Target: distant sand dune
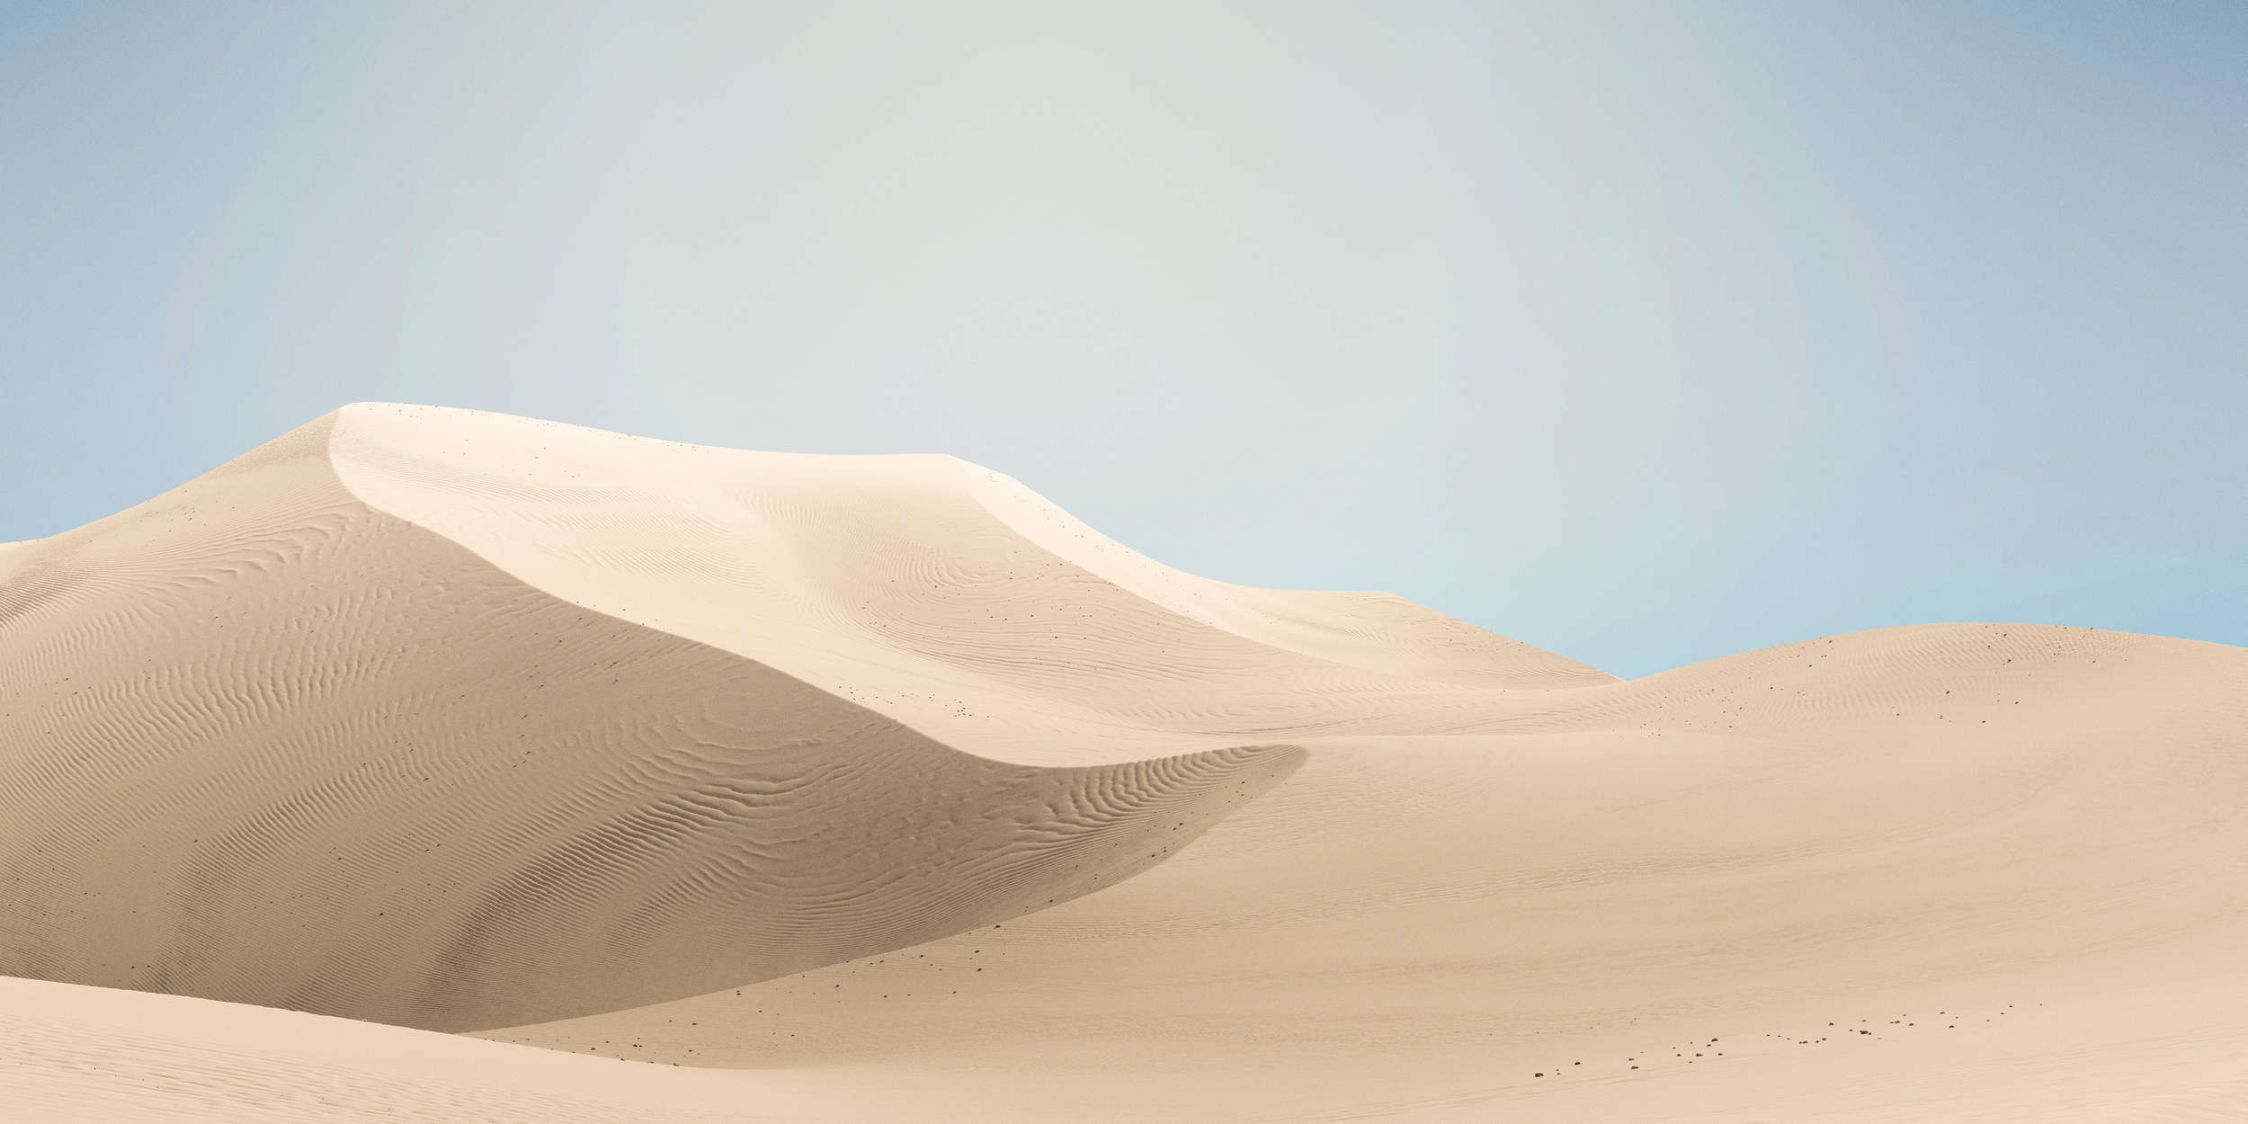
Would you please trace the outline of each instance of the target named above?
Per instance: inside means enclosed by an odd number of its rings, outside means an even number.
[[[315,1090],[356,1112],[541,1119],[1298,1120],[1393,1116],[1539,1120],[2240,1120],[2248,1109],[2248,649],[2076,629],[2000,624],[1924,625],[1814,640],[1625,682],[1386,596],[1245,589],[1184,575],[1115,545],[1006,478],[945,457],[819,457],[698,449],[468,411],[353,406],[171,494],[68,535],[0,548],[0,973],[207,997],[199,1001],[0,980],[35,1015],[0,1015],[0,1081],[34,1089],[54,1116],[87,1090],[183,1118],[248,1119],[259,1088]],[[207,1002],[211,998],[304,1009],[683,1068],[657,1068]]]

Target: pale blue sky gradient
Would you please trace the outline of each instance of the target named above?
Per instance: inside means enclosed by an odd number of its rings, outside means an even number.
[[[606,5],[28,5],[0,0],[0,540],[48,535],[136,503],[341,403],[374,399],[481,407],[709,444],[797,451],[947,451],[1013,474],[1116,538],[1191,572],[1261,585],[1392,589],[1484,626],[1628,675],[1818,634],[1929,620],[2027,619],[2248,643],[2248,5],[2142,4]]]

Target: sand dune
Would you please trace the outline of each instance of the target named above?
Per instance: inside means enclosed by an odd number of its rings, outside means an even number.
[[[0,794],[11,828],[0,844],[0,973],[263,1004],[438,1029],[487,1027],[686,996],[942,936],[1080,894],[1149,865],[1294,767],[1300,750],[1245,746],[1108,766],[1054,769],[1009,765],[958,752],[880,714],[731,653],[568,603],[505,575],[449,541],[366,506],[338,482],[322,421],[146,506],[9,556],[6,663],[0,667]]]
[[[1921,626],[1821,639],[1624,682],[1387,596],[1251,590],[1178,574],[1099,536],[1008,479],[945,457],[807,457],[691,448],[467,411],[352,406],[150,504],[57,538],[0,551],[0,974],[204,997],[200,1000],[1,980],[37,1016],[0,1017],[0,1040],[29,1043],[0,1081],[37,1091],[42,1113],[100,1095],[186,1118],[309,1088],[354,1111],[561,1119],[1262,1119],[1794,1120],[2235,1119],[2248,1117],[2248,815],[2248,649],[2083,630],[1996,624]],[[215,999],[458,1031],[590,1057],[211,1002]]]

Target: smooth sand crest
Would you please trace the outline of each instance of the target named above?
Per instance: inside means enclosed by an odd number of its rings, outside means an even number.
[[[1254,716],[1263,741],[1331,727],[1337,715],[1377,728],[1421,730],[1461,709],[1487,710],[1493,689],[1614,682],[1607,674],[1468,626],[1393,596],[1246,589],[1181,574],[1110,543],[1000,475],[942,456],[820,456],[705,449],[472,411],[359,405],[338,412],[332,447],[337,475],[366,504],[463,545],[502,570],[563,600],[744,655],[957,745],[956,731],[977,736],[975,752],[1038,765],[1123,760],[1213,744],[1207,732]]]
[[[0,801],[26,818],[5,843],[4,971],[458,1028],[557,1050],[645,1061],[592,1118],[663,1118],[724,1080],[739,1119],[1292,1119],[1783,1120],[2237,1119],[2248,1115],[2248,881],[2248,649],[2083,630],[1996,624],[1921,626],[1818,639],[1625,682],[1383,595],[1250,590],[1178,574],[1097,535],[1008,479],[945,457],[813,457],[691,448],[467,411],[356,406],[174,494],[70,535],[0,549]],[[214,1086],[343,1081],[250,1036]],[[352,1024],[207,1004],[209,1017],[317,1039]],[[469,1073],[495,1044],[416,1035],[430,1073]],[[51,1049],[8,1080],[98,1083]],[[510,1079],[460,1094],[514,1112]],[[616,1062],[545,1054],[589,1082]],[[128,1016],[107,997],[80,1037]]]

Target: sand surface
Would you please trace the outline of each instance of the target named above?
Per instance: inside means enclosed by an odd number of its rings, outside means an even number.
[[[2248,649],[2088,630],[2001,624],[1926,625],[1820,639],[1625,682],[1386,595],[1253,590],[1179,574],[1102,537],[1006,477],[945,457],[827,457],[702,449],[470,411],[350,406],[154,501],[70,533],[0,548],[0,968],[0,1071],[0,1091],[32,1119],[806,1119],[2233,1120],[2248,1110]]]

